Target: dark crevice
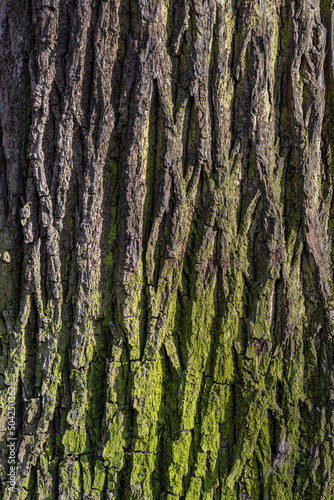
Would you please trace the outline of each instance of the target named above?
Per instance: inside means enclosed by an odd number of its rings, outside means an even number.
[[[40,346],[38,340],[39,320],[40,322],[37,306],[33,295],[31,295],[30,315],[25,333],[25,341],[26,351],[25,368],[23,392],[24,398],[28,400],[35,397],[38,393],[42,383],[40,370],[41,370],[39,357],[41,354]]]
[[[273,312],[271,324],[272,353],[274,352],[276,347],[278,346],[281,341],[283,333],[284,319],[284,288],[284,283],[283,274],[281,268],[279,278],[275,282],[274,292],[273,299]]]
[[[0,229],[2,232],[8,218],[9,207],[8,198],[8,191],[6,173],[7,168],[6,167],[6,160],[3,145],[2,129],[0,125]]]
[[[194,97],[189,96],[185,112],[183,128],[183,147],[182,164],[183,176],[189,189],[192,177],[196,169],[198,161],[199,133],[199,129],[196,106]]]
[[[148,142],[148,146],[146,168],[146,177],[145,181],[146,187],[143,218],[143,249],[144,263],[147,250],[147,247],[154,219],[154,215],[156,210],[159,174],[162,166],[162,132],[163,128],[161,106],[158,89],[157,81],[154,79],[151,101],[151,105],[149,115]]]

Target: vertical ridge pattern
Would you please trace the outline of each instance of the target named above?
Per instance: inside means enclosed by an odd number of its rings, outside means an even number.
[[[329,0],[181,0],[128,0],[68,0],[4,0],[0,6],[0,379],[1,498],[8,499],[221,499],[334,498],[333,427],[334,375],[333,198],[333,3]],[[8,477],[7,387],[15,387],[17,408],[16,491],[11,492]]]

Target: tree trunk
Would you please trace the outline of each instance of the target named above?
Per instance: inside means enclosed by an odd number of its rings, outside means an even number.
[[[1,499],[187,499],[334,499],[334,347],[333,224],[334,132],[334,9],[332,0],[25,0],[0,0],[0,269]],[[10,432],[10,392],[15,391],[15,438]],[[10,483],[10,444],[15,443],[15,490]]]

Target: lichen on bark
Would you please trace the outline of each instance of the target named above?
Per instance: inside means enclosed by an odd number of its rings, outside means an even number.
[[[334,6],[332,0],[141,0],[68,0],[3,0],[0,5],[0,441],[0,496],[5,499],[188,499],[330,499],[334,497],[333,458],[334,349],[333,217]],[[8,481],[8,386],[16,389],[16,491],[11,492]]]

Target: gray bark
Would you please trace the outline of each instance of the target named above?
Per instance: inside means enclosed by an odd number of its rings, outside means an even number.
[[[169,0],[99,0],[0,0],[0,389],[1,497],[5,499],[282,499],[333,499],[333,407],[334,403],[333,342],[334,324],[333,253],[334,224],[333,183],[334,13],[332,0]],[[9,386],[15,391],[15,493],[10,488]]]

